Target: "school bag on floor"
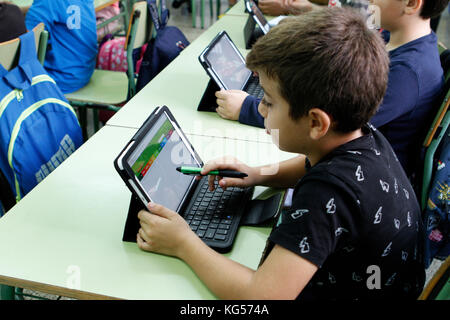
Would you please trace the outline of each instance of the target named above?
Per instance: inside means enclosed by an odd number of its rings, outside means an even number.
[[[81,129],[74,111],[65,98],[53,79],[49,77],[37,58],[34,32],[30,31],[20,37],[20,52],[18,65],[9,72],[0,64],[0,168],[18,201],[49,174],[81,145],[83,141]]]
[[[179,55],[181,51],[189,45],[189,42],[181,31],[176,26],[166,26],[169,19],[169,11],[166,7],[165,0],[160,0],[161,14],[158,14],[158,9],[155,0],[147,0],[148,6],[148,11],[153,23],[153,26],[156,31],[156,36],[152,37],[148,43],[141,65],[138,76],[138,80],[136,86],[136,92],[140,90],[161,71],[173,60]]]

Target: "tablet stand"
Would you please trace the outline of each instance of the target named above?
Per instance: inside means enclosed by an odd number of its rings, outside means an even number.
[[[241,219],[240,225],[244,226],[269,225],[278,215],[279,214],[284,193],[277,190],[275,194],[271,194],[267,199],[256,199],[249,201],[247,208]],[[126,242],[136,242],[136,237],[140,226],[138,218],[138,211],[145,209],[141,201],[136,197],[132,195],[130,203],[122,240]]]
[[[197,110],[199,111],[216,112],[217,105],[216,100],[215,92],[220,90],[219,86],[211,79],[210,79],[199,103]]]
[[[244,40],[246,45],[246,49],[251,49],[253,44],[255,43],[258,38],[264,35],[263,31],[257,26],[255,21],[254,20],[251,15],[249,15],[246,23],[243,30],[244,36]]]

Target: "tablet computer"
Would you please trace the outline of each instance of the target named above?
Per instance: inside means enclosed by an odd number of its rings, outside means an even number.
[[[229,251],[233,245],[242,216],[246,210],[246,206],[251,200],[254,188],[244,188],[230,187],[225,191],[219,187],[209,192],[207,175],[198,180],[192,175],[186,175],[176,170],[179,166],[203,167],[203,162],[196,152],[167,107],[163,106],[156,109],[121,152],[114,161],[114,166],[133,195],[124,230],[123,241],[135,241],[140,225],[137,215],[138,211],[146,208],[150,201],[160,204],[171,210],[178,212],[186,221],[194,232],[209,246],[218,251],[223,252]]]
[[[268,33],[271,27],[268,22],[264,15],[257,5],[253,0],[245,0],[245,4],[246,10],[252,17],[258,25],[265,35]]]
[[[114,166],[128,187],[137,198],[141,200],[145,208],[150,201],[154,201],[174,211],[180,211],[185,199],[195,184],[195,177],[182,174],[175,169],[180,166],[187,166],[202,167],[203,163],[187,139],[168,108],[165,106],[156,108],[143,125],[120,153],[114,162]]]

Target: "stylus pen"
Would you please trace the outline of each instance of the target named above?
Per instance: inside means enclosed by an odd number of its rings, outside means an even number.
[[[217,175],[222,177],[243,178],[249,176],[245,173],[237,171],[231,170],[212,170],[214,171],[210,171],[207,175]],[[193,175],[201,175],[202,168],[193,167],[181,166],[182,167],[177,167],[176,170],[184,174]]]

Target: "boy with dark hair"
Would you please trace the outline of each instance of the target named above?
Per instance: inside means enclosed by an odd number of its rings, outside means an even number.
[[[382,132],[391,144],[408,176],[413,175],[421,144],[435,112],[434,107],[439,96],[444,82],[443,72],[440,62],[437,44],[437,38],[430,26],[430,18],[435,16],[442,12],[448,4],[449,0],[371,0],[372,8],[379,15],[381,27],[390,32],[386,34],[387,42],[386,47],[389,52],[391,62],[390,66],[388,87],[381,106],[370,122]],[[263,127],[263,118],[257,114],[257,108],[260,101],[254,97],[241,92],[231,91],[218,91],[216,94],[218,106],[217,112],[224,118],[238,120],[242,123]],[[334,6],[345,5],[360,9],[364,1],[354,1],[334,1]],[[307,0],[296,0],[291,3],[303,3]]]
[[[389,63],[382,39],[367,28],[360,15],[345,9],[327,9],[309,13],[300,18],[288,18],[255,43],[247,58],[248,67],[259,74],[265,94],[260,109],[267,131],[281,150],[297,153],[298,157],[279,163],[279,171],[273,175],[265,175],[265,167],[250,167],[236,160],[224,159],[209,162],[202,170],[203,175],[214,169],[231,169],[246,172],[249,176],[243,179],[223,178],[219,180],[219,187],[264,185],[274,187],[295,187],[292,207],[282,213],[268,240],[268,245],[259,268],[255,271],[226,258],[205,245],[189,227],[180,215],[158,204],[150,203],[147,211],[139,212],[141,228],[136,240],[141,249],[179,257],[187,263],[214,294],[223,299],[395,299],[416,298],[422,289],[424,272],[420,262],[419,233],[421,226],[419,207],[410,184],[387,141],[380,132],[365,124],[375,112],[385,93]],[[210,188],[214,188],[216,177],[209,176]]]
[[[11,3],[5,2],[0,2],[0,43],[14,39],[27,32],[25,24],[25,20],[23,15],[19,7]]]

